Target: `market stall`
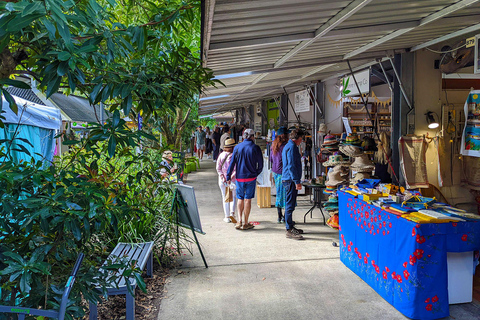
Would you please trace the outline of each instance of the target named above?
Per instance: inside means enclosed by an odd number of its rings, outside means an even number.
[[[415,319],[436,319],[449,316],[449,302],[455,302],[455,295],[471,297],[466,302],[470,302],[472,295],[472,278],[474,267],[474,251],[480,249],[480,220],[463,216],[461,210],[442,220],[431,218],[418,219],[413,213],[393,213],[386,211],[389,207],[386,201],[382,208],[379,201],[369,203],[360,199],[362,197],[369,198],[367,194],[354,195],[356,191],[350,193],[346,187],[344,191],[338,191],[340,228],[340,260],[360,277],[388,302],[406,316]],[[459,284],[460,292],[452,292],[453,285],[448,281],[449,273],[461,272],[451,265],[447,265],[448,261],[467,265],[467,269],[462,271],[467,273],[466,281],[457,275],[454,279],[467,282]],[[459,255],[449,256],[449,253],[464,253]],[[378,199],[376,195],[370,198]]]

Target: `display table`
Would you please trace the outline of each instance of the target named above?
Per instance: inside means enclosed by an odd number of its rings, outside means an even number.
[[[405,316],[415,319],[436,319],[449,316],[447,252],[466,252],[480,249],[480,222],[467,222],[432,224],[416,224],[365,202],[345,192],[338,191],[340,232],[340,260]]]
[[[312,218],[313,209],[317,208],[319,209],[322,215],[324,221],[324,225],[326,225],[326,219],[323,212],[322,205],[322,189],[325,189],[325,185],[317,184],[310,184],[304,183],[306,184],[301,184],[306,188],[308,188],[312,189],[313,197],[313,206],[305,213],[304,218],[304,223],[306,223],[306,218],[309,212]]]

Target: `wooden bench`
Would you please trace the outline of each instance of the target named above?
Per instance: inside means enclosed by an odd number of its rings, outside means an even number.
[[[31,316],[35,316],[48,317],[49,319],[53,319],[64,320],[66,311],[67,304],[69,300],[69,295],[75,281],[75,279],[81,264],[84,258],[84,254],[80,253],[77,258],[76,262],[69,278],[65,286],[61,301],[60,306],[58,311],[54,310],[36,309],[30,308],[26,308],[19,306],[6,306],[0,305],[0,314],[17,314],[19,320],[24,320],[27,315]]]
[[[144,243],[118,243],[106,261],[110,260],[114,263],[120,259],[126,259],[130,262],[135,261],[138,268],[143,271],[146,265],[147,269],[146,271],[148,277],[152,277],[153,265],[153,248],[154,242],[148,242]],[[107,295],[117,295],[126,294],[126,320],[135,320],[135,298],[128,291],[125,277],[120,276],[122,271],[121,270],[117,273],[118,279],[116,285],[107,288]],[[97,304],[90,302],[90,310],[89,319],[93,320],[97,319]],[[137,284],[135,278],[133,277],[127,279],[129,282],[134,292]]]

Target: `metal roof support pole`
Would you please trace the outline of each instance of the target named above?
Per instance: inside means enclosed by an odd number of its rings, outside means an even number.
[[[385,81],[386,80],[390,90],[390,92],[393,92],[393,89],[391,83],[387,74],[383,66],[381,59],[377,59],[378,62],[380,66],[385,77]]]
[[[287,100],[288,96],[284,94],[282,94],[280,98],[280,104],[282,112],[280,115],[280,119],[279,120],[280,124],[284,126],[288,126],[288,102]]]
[[[300,118],[299,117],[294,108],[294,107],[291,102],[288,96],[288,94],[285,88],[283,86],[283,89],[284,91],[288,102],[293,111],[299,125],[301,124]],[[288,123],[288,118],[287,121]]]
[[[414,109],[413,108],[409,99],[406,94],[403,84],[400,78],[394,63],[391,58],[392,57],[388,57],[388,58],[391,63],[393,69],[399,86],[402,94],[410,110]],[[398,58],[396,57],[400,55],[395,55],[396,60]],[[398,59],[400,59],[399,57]]]
[[[323,113],[318,104],[316,100],[316,95],[312,92],[311,88],[307,86],[307,90],[309,93],[309,100],[314,102],[313,103],[314,105],[318,111],[321,117],[322,115],[323,117]],[[315,98],[313,99],[312,100],[312,95]]]
[[[401,128],[401,118],[402,114],[401,109],[401,91],[400,78],[395,70],[396,77],[394,78],[393,89],[392,96],[393,94],[392,105],[392,119],[391,124],[392,128],[391,135],[391,143],[392,157],[391,155],[393,170],[395,172],[399,172],[399,178],[397,181],[398,184],[404,185],[403,177],[400,168],[398,141],[401,136],[402,129]],[[401,69],[401,55],[395,55],[395,67],[392,60],[390,60],[394,69],[398,68]]]
[[[287,119],[287,114],[286,116],[285,112],[281,106],[281,100],[280,102],[277,95],[276,97],[275,95],[274,100],[277,106],[280,111],[281,114],[283,115],[284,119]],[[281,124],[280,118],[279,121]]]

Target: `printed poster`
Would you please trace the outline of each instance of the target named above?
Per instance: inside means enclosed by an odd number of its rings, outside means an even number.
[[[465,126],[462,137],[461,152],[462,155],[480,157],[480,90],[472,90],[469,94],[464,106],[465,116],[466,121]]]

